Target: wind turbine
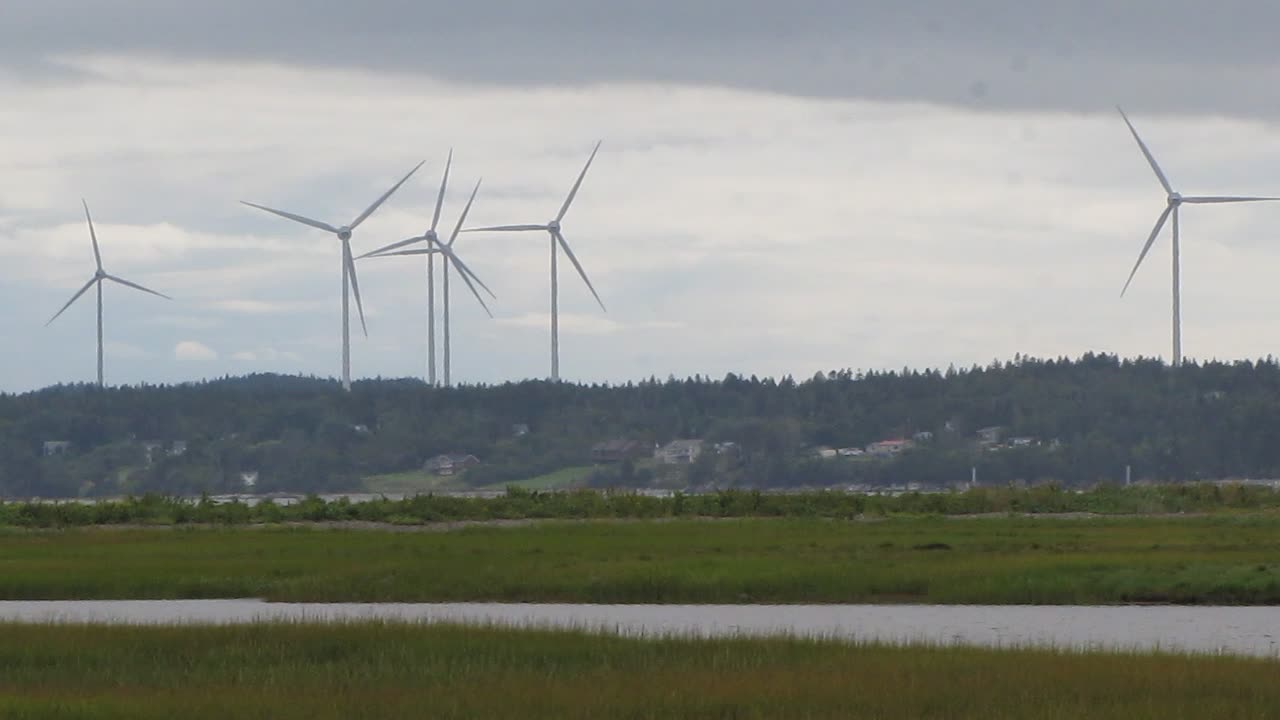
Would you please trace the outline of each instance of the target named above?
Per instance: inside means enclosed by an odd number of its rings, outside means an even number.
[[[387,191],[348,225],[335,227],[327,223],[245,201],[240,201],[245,205],[262,210],[293,221],[334,234],[341,241],[342,257],[342,378],[343,390],[351,391],[350,361],[349,295],[354,294],[363,332],[367,338],[367,326],[364,318],[354,260],[350,246],[350,241],[354,230],[370,216],[423,165],[421,161],[417,166]]]
[[[436,232],[440,216],[451,163],[451,153],[439,194],[431,228],[423,235],[400,241],[363,255],[357,258],[426,255],[428,260],[429,328],[428,352],[430,356],[429,365],[429,383],[434,386],[436,382],[435,374],[434,273],[434,258],[436,254],[442,254],[443,306],[443,373],[445,386],[451,386],[450,307],[449,276],[449,266],[451,261],[458,266],[462,278],[487,314],[492,318],[491,312],[473,283],[479,284],[491,297],[497,297],[452,250],[481,185],[478,181],[448,241],[443,243]],[[427,247],[404,250],[397,249],[425,241]]]
[[[97,303],[97,382],[100,388],[104,386],[104,344],[103,321],[103,300],[102,281],[107,280],[167,299],[173,299],[168,296],[119,277],[105,272],[91,216],[86,202],[82,200],[90,232],[96,267],[93,277],[46,323],[46,328],[62,314],[91,287],[96,285]]]
[[[1167,194],[1167,205],[1157,220],[1122,290],[1123,297],[1142,263],[1167,221],[1172,220],[1172,286],[1173,308],[1173,346],[1172,367],[1179,367],[1182,361],[1181,334],[1180,260],[1180,233],[1179,212],[1182,204],[1215,204],[1271,201],[1280,200],[1274,197],[1225,196],[1185,196],[1174,190],[1166,176],[1122,109],[1117,108],[1154,173]]]
[[[580,263],[567,242],[561,230],[561,224],[575,198],[584,179],[601,145],[598,141],[587,162],[556,217],[546,224],[496,226],[470,229],[464,232],[510,232],[543,231],[549,233],[551,242],[551,381],[560,380],[559,369],[558,332],[558,247],[564,251],[602,309],[607,310]]]

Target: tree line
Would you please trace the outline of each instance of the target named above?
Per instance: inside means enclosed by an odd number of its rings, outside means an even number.
[[[1130,466],[1136,479],[1164,481],[1280,477],[1280,364],[1275,360],[1191,363],[1174,370],[1158,360],[1089,353],[1077,359],[1024,358],[959,369],[821,373],[803,381],[735,375],[603,384],[554,383],[539,381],[435,389],[418,380],[376,379],[357,382],[349,395],[330,379],[259,374],[168,386],[145,385],[102,389],[88,385],[61,385],[29,393],[0,395],[0,497],[70,497],[152,492],[190,494],[239,491],[246,473],[258,473],[257,491],[313,492],[358,490],[366,476],[412,470],[439,453],[471,453],[483,462],[466,473],[469,484],[491,486],[589,462],[593,444],[629,438],[649,446],[684,437],[736,444],[733,455],[706,454],[671,482],[698,487],[773,487],[963,483],[976,467],[981,484],[1052,481],[1068,486],[1120,481]],[[817,458],[809,449],[818,446],[853,447],[920,434],[928,439],[891,460]],[[644,484],[656,476],[628,463],[602,468],[592,479],[598,485]],[[994,425],[1038,444],[994,449],[976,443],[976,430]],[[67,442],[66,452],[46,456],[46,442]]]

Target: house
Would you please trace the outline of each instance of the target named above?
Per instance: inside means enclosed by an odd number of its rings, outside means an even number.
[[[452,476],[470,467],[480,464],[479,460],[476,456],[468,454],[451,453],[436,456],[426,461],[423,467],[424,471],[440,476]]]
[[[838,448],[837,453],[839,457],[857,457],[865,455],[865,451],[863,449],[854,447]]]
[[[1039,444],[1035,438],[1031,437],[1013,437],[1008,439],[1008,445],[1015,448],[1035,446]]]
[[[529,425],[524,423],[516,423],[511,426],[511,433],[513,437],[518,438],[526,436],[530,433]]]
[[[837,450],[826,446],[819,446],[812,449],[812,456],[818,459],[832,459],[838,456]]]
[[[645,444],[638,441],[625,439],[617,439],[598,443],[592,447],[591,458],[594,463],[616,463],[628,459],[636,459],[648,455],[649,449]]]
[[[931,442],[934,438],[933,432],[929,431],[922,431],[914,434],[912,439],[916,442],[921,443]]]
[[[43,455],[46,457],[51,457],[68,453],[70,451],[72,444],[70,441],[60,440],[55,441],[45,441],[43,444]]]
[[[1003,428],[1000,426],[991,426],[977,430],[980,445],[994,445],[999,444],[1002,436]]]
[[[654,451],[654,458],[658,463],[667,465],[692,464],[701,455],[703,442],[701,439],[683,439],[673,441]]]
[[[867,446],[866,451],[867,454],[878,457],[889,457],[894,456],[913,446],[913,441],[900,438],[898,439],[888,439],[873,443]]]
[[[184,440],[178,440],[173,442],[168,454],[173,457],[179,457],[185,455],[188,449],[188,443]]]

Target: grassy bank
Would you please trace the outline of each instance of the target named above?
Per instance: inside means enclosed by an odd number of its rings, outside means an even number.
[[[164,628],[0,626],[0,716],[8,718],[363,718],[1020,718],[1215,719],[1269,717],[1280,704],[1276,662],[1232,658],[881,647],[794,640],[641,640],[568,633],[470,628],[361,624],[345,626],[272,625],[219,628]]]
[[[613,603],[829,603],[874,602],[1014,604],[1094,604],[1144,602],[1203,604],[1280,604],[1280,515],[1150,519],[917,518],[876,521],[765,519],[707,521],[546,523],[517,527],[477,526],[450,532],[394,532],[309,529],[13,530],[0,534],[0,599],[264,597],[276,601],[530,601]]]
[[[1067,491],[1051,485],[1028,488],[977,488],[963,492],[909,493],[887,496],[825,491],[786,493],[730,490],[703,494],[677,493],[669,497],[649,497],[627,492],[574,491],[549,492],[544,488],[508,486],[506,494],[496,497],[460,497],[424,494],[401,500],[383,499],[356,503],[310,497],[288,506],[171,498],[153,495],[101,502],[0,502],[0,527],[58,527],[109,524],[242,524],[293,521],[375,521],[410,525],[451,520],[735,517],[852,518],[862,516],[1087,513],[1118,515],[1186,513],[1228,513],[1280,510],[1280,492],[1266,487],[1243,485],[1185,484],[1135,487],[1100,486],[1086,491]],[[535,479],[540,486],[571,481],[586,468],[572,468]],[[385,489],[423,480],[417,473],[378,478]],[[430,482],[454,482],[435,478]]]

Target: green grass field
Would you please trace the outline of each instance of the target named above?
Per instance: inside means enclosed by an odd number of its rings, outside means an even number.
[[[1162,519],[1112,519],[938,518],[859,521],[777,519],[546,523],[517,527],[476,526],[448,532],[402,532],[266,528],[0,531],[0,599],[192,598],[261,597],[278,601],[519,601],[615,603],[825,603],[880,602],[1009,604],[1094,604],[1139,602],[1239,604],[1280,604],[1280,516],[1260,515]]]
[[[492,486],[486,489],[500,490],[510,487],[514,487],[534,491],[560,490],[579,486],[591,473],[595,469],[594,466],[578,466],[563,468],[553,472],[519,481]]]
[[[629,718],[779,718],[1092,719],[1141,720],[1267,718],[1280,708],[1279,664],[1270,660],[978,649],[906,648],[783,639],[643,640],[565,632],[389,624],[317,626],[283,624],[234,627],[156,628],[0,625],[0,717],[105,719],[302,718]]]

